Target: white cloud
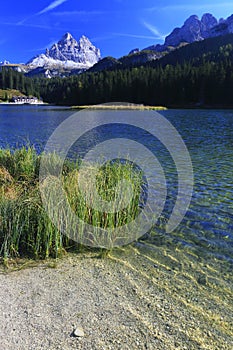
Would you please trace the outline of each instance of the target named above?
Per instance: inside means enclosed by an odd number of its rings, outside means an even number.
[[[40,15],[48,12],[56,8],[64,3],[68,1],[69,0],[56,0],[54,1],[49,5],[39,12],[38,11],[37,15]]]
[[[3,25],[12,26],[20,26],[32,28],[37,28],[41,29],[50,30],[54,29],[54,26],[48,25],[44,25],[33,23],[35,24],[27,23],[26,23],[22,21],[18,22],[4,22],[0,23]],[[56,29],[63,30],[67,30],[67,28],[65,27],[56,26]]]
[[[156,37],[154,36],[139,35],[135,34],[121,33],[112,33],[112,35],[117,36],[129,37],[133,38],[146,39],[156,39]]]
[[[63,17],[68,16],[66,17],[75,16],[85,17],[88,16],[93,16],[106,14],[106,12],[102,11],[63,11],[59,12],[54,12],[53,14],[54,16]]]
[[[145,27],[152,33],[154,34],[154,38],[158,39],[163,40],[165,39],[166,35],[161,34],[156,27],[152,25],[145,21],[142,22]]]
[[[32,52],[41,51],[39,52],[46,50],[47,48],[51,48],[53,44],[54,45],[57,41],[58,40],[55,40],[51,41],[46,45],[42,47],[38,48],[30,49],[26,51],[28,52]]]
[[[15,24],[18,25],[26,26],[25,22],[26,22],[31,19],[42,14],[44,14],[56,8],[64,3],[68,1],[69,0],[55,0],[46,7],[40,11],[28,17],[27,17],[20,21]]]
[[[114,35],[116,34],[112,34],[108,35],[95,37],[92,37],[90,38],[91,42],[97,42],[101,41],[108,40],[112,39],[113,35]]]
[[[171,11],[187,10],[192,11],[199,11],[199,10],[212,12],[213,10],[217,9],[228,8],[232,8],[233,10],[233,2],[220,2],[216,4],[205,3],[201,4],[186,4],[188,3],[174,5],[160,6],[162,7],[156,6],[149,8],[145,9],[148,11],[154,11],[158,10]]]

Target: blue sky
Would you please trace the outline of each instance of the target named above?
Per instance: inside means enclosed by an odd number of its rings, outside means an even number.
[[[32,57],[44,51],[46,47],[50,47],[55,42],[59,40],[65,32],[69,31],[77,39],[84,34],[101,50],[102,58],[109,55],[119,57],[128,53],[131,49],[138,48],[142,49],[150,45],[163,42],[164,36],[171,32],[173,28],[181,26],[186,18],[194,13],[200,16],[208,11],[218,18],[227,17],[233,13],[233,1],[198,0],[191,2],[180,0],[173,1],[153,0],[59,0],[42,0],[38,1],[26,0],[9,0],[1,2],[0,23],[0,61],[7,59],[13,63],[26,62]]]

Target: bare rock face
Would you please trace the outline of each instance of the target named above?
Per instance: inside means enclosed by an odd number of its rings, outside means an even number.
[[[220,22],[211,14],[205,13],[200,20],[195,14],[191,16],[186,20],[181,28],[175,28],[172,33],[167,36],[163,45],[155,45],[146,49],[154,50],[159,52],[164,51],[169,51],[170,47],[174,48],[178,47],[184,43],[192,43],[196,41],[200,41],[210,37],[214,36],[214,28],[218,26]],[[217,35],[222,35],[221,33]]]
[[[223,19],[220,20],[218,25],[212,28],[212,31],[211,29],[212,36],[227,35],[225,34],[233,33],[233,14],[226,19],[227,20]]]
[[[177,46],[183,42],[190,43],[202,40],[207,38],[211,36],[211,29],[219,23],[216,18],[210,14],[204,14],[201,19],[201,20],[195,15],[189,17],[181,28],[176,28],[170,35],[166,37],[165,42],[165,46]]]
[[[75,40],[70,33],[66,33],[59,42],[53,45],[50,50],[47,51],[46,56],[59,60],[64,61],[68,60],[73,62],[91,65],[97,63],[100,58],[100,50],[95,47],[86,36],[82,36],[79,41]]]
[[[205,29],[208,30],[209,30],[218,24],[218,20],[211,14],[207,13],[203,15],[201,21],[204,26]]]
[[[46,49],[45,53],[38,56],[29,61],[28,64],[30,67],[34,67],[59,68],[87,69],[91,67],[101,59],[100,50],[93,45],[87,37],[83,36],[77,41],[70,33],[66,33],[57,43],[53,44],[50,49]]]

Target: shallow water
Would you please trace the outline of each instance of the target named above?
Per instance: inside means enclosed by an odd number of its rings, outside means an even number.
[[[161,143],[155,140],[146,132],[125,125],[123,126],[113,124],[98,128],[82,136],[71,149],[69,156],[74,157],[81,157],[95,145],[102,141],[110,138],[123,137],[133,139],[143,144],[154,152],[163,165],[168,187],[167,201],[163,215],[155,228],[150,241],[156,245],[169,243],[193,250],[201,256],[208,255],[221,260],[233,263],[233,178],[232,174],[233,164],[233,111],[229,110],[170,110],[159,112],[164,116],[175,126],[185,142],[191,156],[194,172],[194,190],[191,205],[183,221],[175,231],[170,234],[165,233],[164,221],[171,213],[177,193],[177,171],[168,152]],[[10,147],[15,148],[28,143],[34,144],[38,152],[42,151],[45,144],[51,134],[62,121],[72,114],[71,110],[47,106],[1,106],[0,107],[0,148]]]

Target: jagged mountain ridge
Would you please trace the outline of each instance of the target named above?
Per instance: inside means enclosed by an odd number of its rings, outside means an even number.
[[[158,44],[150,46],[143,50],[152,50],[158,52],[170,51],[182,45],[189,44],[197,41],[201,41],[208,38],[220,36],[228,34],[233,33],[233,15],[232,15],[226,19],[222,19],[218,20],[210,13],[205,13],[200,20],[196,15],[190,16],[184,23],[182,27],[176,28],[166,37],[163,45]]]
[[[69,69],[81,69],[85,70],[91,67],[100,60],[101,56],[100,54],[100,50],[93,45],[87,37],[83,35],[78,42],[70,33],[66,33],[57,43],[53,44],[50,49],[46,49],[45,53],[39,55],[31,59],[27,64],[30,68],[35,68],[42,67],[48,69],[60,68]]]
[[[177,49],[179,49],[190,44],[212,38],[222,36],[233,33],[233,15],[232,15],[226,19],[217,20],[211,13],[205,13],[200,19],[195,15],[190,16],[184,23],[182,27],[176,28],[166,37],[163,45],[159,44],[150,46],[140,51],[138,48],[131,50],[128,55],[121,58],[113,62],[112,58],[107,58],[103,61],[101,60],[90,69],[92,71],[99,71],[109,69],[124,68],[128,66],[133,66],[142,65],[148,62],[161,60],[163,57]]]
[[[163,68],[167,65],[182,65],[188,62],[193,66],[198,66],[203,63],[203,59],[213,64],[219,60],[224,62],[224,57],[226,56],[233,61],[232,49],[233,45],[233,32],[232,34],[228,34],[217,37],[208,38],[204,40],[194,42],[188,45],[180,46],[176,49],[166,53],[162,52],[160,58],[157,52],[153,51],[141,51],[138,53],[126,56],[118,60],[112,57],[107,57],[101,60],[88,71],[93,72],[97,72],[105,70],[122,70],[140,66],[141,67],[159,67]],[[156,58],[155,58],[149,54],[154,53]],[[144,53],[144,57],[141,55]]]
[[[100,55],[100,50],[93,45],[87,37],[83,36],[77,41],[70,33],[66,33],[62,38],[43,53],[33,58],[25,65],[13,65],[8,62],[4,62],[0,65],[6,65],[27,75],[34,76],[38,75],[47,77],[62,76],[60,77],[68,76],[72,74],[78,74],[90,69],[90,71],[98,71],[119,68],[126,68],[130,66],[137,66],[148,62],[161,60],[161,58],[179,48],[195,42],[199,42],[209,38],[222,36],[233,32],[233,15],[225,19],[217,20],[211,13],[206,13],[200,19],[195,14],[189,17],[180,28],[176,28],[166,37],[163,45],[153,45],[142,50],[136,49],[130,51],[129,55],[116,59],[112,57],[105,57],[102,61]]]

